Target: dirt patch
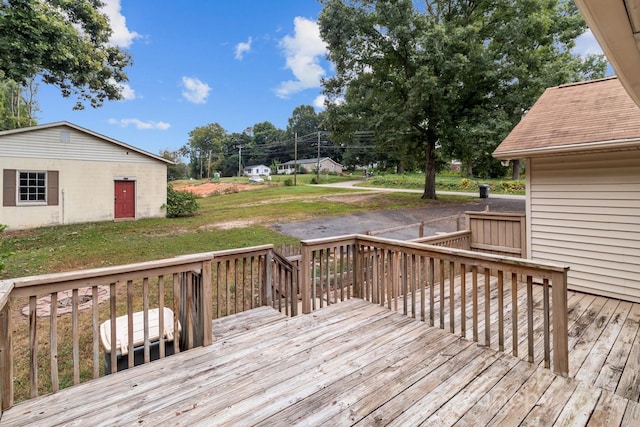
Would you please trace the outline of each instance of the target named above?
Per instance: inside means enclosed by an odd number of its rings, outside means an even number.
[[[206,183],[180,185],[174,187],[175,190],[182,191],[188,191],[200,197],[207,197],[217,195],[237,193],[243,191],[248,191],[263,188],[263,186],[256,184],[223,183],[221,182],[204,182]]]
[[[375,193],[356,193],[352,194],[332,196],[323,196],[322,199],[329,201],[340,202],[344,203],[345,202],[353,204],[365,202],[379,197],[379,194]]]
[[[218,229],[224,229],[222,230],[230,229],[247,227],[253,225],[258,221],[251,219],[244,220],[237,220],[215,223],[207,224],[198,228],[203,230]]]

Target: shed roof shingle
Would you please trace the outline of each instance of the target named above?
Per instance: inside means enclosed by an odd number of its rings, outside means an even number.
[[[625,142],[640,141],[640,109],[629,96],[617,78],[613,77],[604,79],[564,85],[547,89],[530,110],[493,153],[495,157],[504,159],[529,157],[537,154],[542,155],[558,150],[567,151],[576,151],[597,147],[601,149]]]

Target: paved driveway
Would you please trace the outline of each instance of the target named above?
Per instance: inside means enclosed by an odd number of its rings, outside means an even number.
[[[426,220],[433,221],[425,226],[425,236],[434,235],[439,232],[447,232],[456,231],[456,218],[444,218],[462,214],[467,211],[481,211],[488,210],[494,212],[525,212],[525,196],[513,196],[491,195],[487,198],[479,199],[478,194],[468,193],[467,195],[476,196],[475,200],[469,202],[442,206],[429,206],[411,209],[365,212],[336,217],[320,218],[296,222],[277,223],[272,226],[275,230],[302,240],[358,233],[363,235],[368,231],[381,230],[403,225],[413,224]],[[410,239],[418,237],[418,226],[412,228],[378,235],[385,237],[399,239]],[[351,187],[350,183],[330,184],[327,186]],[[367,188],[378,191],[394,191],[391,189]],[[401,191],[422,193],[422,191],[410,190],[399,190]],[[363,190],[363,187],[352,187],[357,190]],[[447,193],[438,194],[466,194],[464,193]]]

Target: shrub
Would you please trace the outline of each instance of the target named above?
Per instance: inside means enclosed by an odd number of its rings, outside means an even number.
[[[316,177],[315,176],[311,178],[310,183],[310,184],[314,185],[312,184],[318,184],[318,181]]]
[[[520,180],[516,180],[518,181],[510,181],[500,182],[498,186],[503,192],[508,193],[521,192],[526,190],[526,183]]]
[[[178,191],[174,189],[172,185],[168,185],[167,190],[167,203],[162,206],[166,209],[166,216],[170,218],[189,216],[194,215],[199,207],[196,196],[193,193],[185,191]]]
[[[4,260],[6,259],[14,253],[7,251],[1,247],[0,248],[0,273],[4,270],[5,266],[5,264]],[[7,227],[7,225],[1,224],[0,225],[0,233],[4,231]]]
[[[293,180],[290,178],[288,178],[284,180],[284,186],[293,186]]]

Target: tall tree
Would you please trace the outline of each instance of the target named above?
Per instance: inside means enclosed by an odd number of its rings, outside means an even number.
[[[64,97],[77,96],[76,109],[82,109],[87,101],[93,107],[100,107],[105,100],[121,100],[121,83],[128,80],[123,68],[131,64],[131,57],[121,49],[107,43],[112,32],[107,17],[99,10],[103,3],[99,0],[5,0],[0,2],[0,78],[12,80],[22,85],[35,76],[40,75],[44,83],[57,86]]]
[[[284,154],[282,150],[282,142],[285,133],[270,122],[266,121],[253,125],[253,135],[249,151],[249,155],[245,158],[249,159],[245,163],[270,165],[273,160]]]
[[[241,169],[247,164],[246,160],[247,156],[247,150],[251,146],[252,138],[249,132],[245,131],[241,133],[234,132],[226,136],[223,141],[223,151],[225,156],[221,165],[220,166],[223,176],[234,176],[242,173]]]
[[[419,156],[424,159],[425,183],[423,198],[435,199],[436,147],[449,153],[469,158],[479,152],[489,154],[510,126],[529,108],[546,87],[604,73],[604,61],[600,58],[581,58],[570,53],[575,39],[586,27],[573,3],[560,0],[498,0],[487,2],[468,0],[430,0],[420,3],[408,0],[321,0],[323,7],[319,20],[321,35],[329,47],[329,58],[336,66],[336,75],[323,83],[329,99],[328,112],[332,126],[346,126],[352,129],[373,131],[378,144],[390,152],[398,153],[398,162]]]
[[[300,105],[293,110],[292,115],[288,120],[287,132],[289,153],[293,159],[294,151],[293,143],[296,133],[298,138],[298,145],[297,147],[298,159],[309,158],[315,158],[317,154],[317,133],[320,129],[321,122],[321,118],[316,112],[313,106],[309,105]]]
[[[164,158],[173,162],[173,165],[168,165],[167,174],[167,180],[172,181],[180,179],[187,179],[189,174],[188,167],[184,162],[182,157],[186,154],[184,148],[174,151],[167,149],[160,150],[160,156]]]
[[[199,127],[189,132],[189,141],[187,146],[184,151],[188,152],[190,157],[190,166],[192,175],[201,178],[205,177],[210,178],[212,170],[218,169],[224,158],[223,142],[227,134],[225,129],[219,123],[214,123]]]
[[[36,124],[35,112],[39,110],[36,98],[37,90],[38,86],[34,79],[28,79],[25,85],[21,85],[11,80],[0,80],[0,130],[6,130],[32,126]]]

